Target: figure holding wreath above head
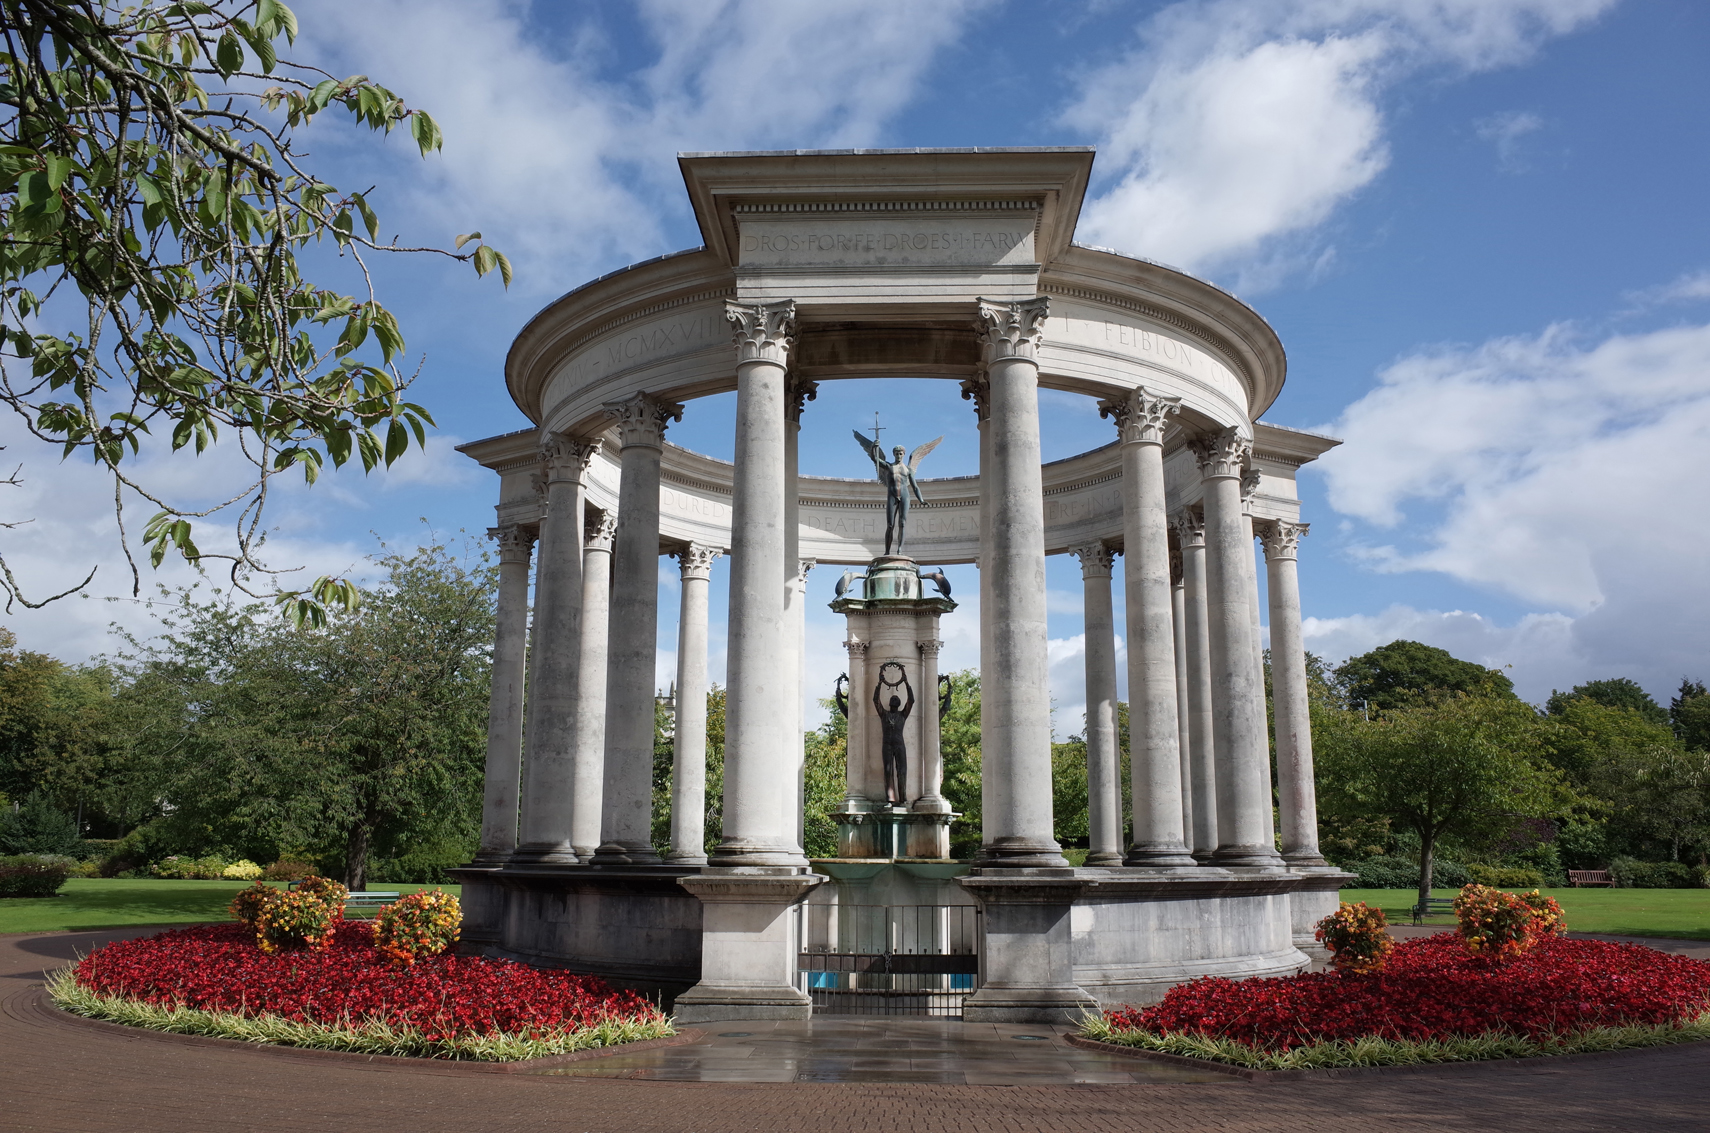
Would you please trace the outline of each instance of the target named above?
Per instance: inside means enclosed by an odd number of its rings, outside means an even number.
[[[881,723],[882,739],[882,753],[888,803],[893,806],[906,805],[907,755],[904,727],[916,700],[902,664],[890,660],[879,667],[879,680],[874,689],[873,701]],[[894,691],[888,696],[888,707],[885,701],[885,691],[902,688],[907,696],[906,704]],[[895,668],[897,675],[894,680],[887,679],[887,671]]]

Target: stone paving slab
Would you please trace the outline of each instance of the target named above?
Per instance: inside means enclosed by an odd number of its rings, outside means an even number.
[[[1485,1068],[1477,1074],[1420,1071],[1352,1080],[1257,1084],[1221,1075],[1216,1082],[1022,1080],[1025,1059],[1059,1061],[1060,1028],[990,1027],[977,1043],[996,1052],[1037,1045],[1039,1054],[993,1054],[1010,1085],[984,1085],[985,1056],[956,1065],[934,1038],[917,1019],[895,1027],[893,1049],[924,1068],[886,1071],[887,1081],[813,1081],[798,1068],[794,1082],[766,1081],[767,1051],[818,1046],[773,1024],[709,1025],[707,1032],[745,1030],[751,1042],[708,1042],[722,1065],[748,1064],[756,1076],[741,1081],[665,1080],[638,1064],[629,1078],[590,1077],[572,1071],[468,1076],[413,1064],[363,1064],[217,1045],[179,1046],[150,1033],[122,1036],[70,1025],[36,1003],[45,973],[106,940],[154,931],[0,936],[0,1130],[57,1133],[305,1133],[407,1130],[411,1133],[883,1133],[915,1129],[933,1133],[1140,1133],[1217,1130],[1233,1133],[1359,1133],[1427,1130],[1568,1133],[1616,1130],[1703,1133],[1710,1123],[1710,1051],[1702,1045],[1637,1052],[1618,1060],[1564,1065],[1545,1060]],[[860,1022],[837,1022],[824,1032],[844,1039],[862,1034]],[[1004,1035],[1049,1032],[1046,1042],[1025,1044]]]

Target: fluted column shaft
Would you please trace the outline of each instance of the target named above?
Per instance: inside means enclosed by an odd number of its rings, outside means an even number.
[[[1213,730],[1216,759],[1219,842],[1213,864],[1235,867],[1274,867],[1281,864],[1270,839],[1271,804],[1267,789],[1269,752],[1265,728],[1263,685],[1252,629],[1252,546],[1242,507],[1240,477],[1252,446],[1232,427],[1205,440],[1200,447],[1207,551],[1208,616],[1212,682]]]
[[[1183,560],[1183,586],[1185,658],[1188,710],[1188,759],[1193,810],[1190,828],[1194,858],[1202,863],[1210,860],[1218,845],[1217,775],[1214,739],[1212,677],[1207,588],[1205,530],[1202,514],[1184,509],[1175,519]]]
[[[708,593],[712,563],[720,549],[693,543],[675,552],[679,561],[681,589],[677,659],[676,702],[672,796],[671,846],[668,861],[683,864],[705,864],[706,709],[708,689]]]
[[[1081,564],[1083,578],[1085,686],[1086,711],[1085,734],[1088,781],[1089,850],[1085,865],[1092,867],[1121,866],[1123,859],[1120,759],[1117,708],[1117,680],[1113,606],[1111,593],[1113,552],[1099,543],[1071,549]]]
[[[806,865],[806,860],[794,844],[793,823],[785,811],[783,783],[790,774],[789,733],[798,714],[790,702],[795,683],[788,671],[785,609],[787,524],[785,374],[794,328],[793,302],[747,305],[730,302],[725,310],[735,332],[737,352],[737,397],[731,550],[725,781],[722,841],[710,861],[716,866]]]
[[[600,848],[594,859],[596,864],[656,864],[660,859],[652,844],[652,774],[655,728],[655,683],[658,622],[659,493],[663,435],[669,420],[681,420],[683,407],[641,394],[604,407],[619,428],[621,473],[609,621],[604,786]]]
[[[615,512],[606,511],[591,519],[584,532],[582,617],[576,729],[577,743],[573,769],[572,843],[580,860],[590,861],[600,847],[604,788],[608,632],[613,546],[616,528]]]
[[[1255,666],[1263,689],[1265,678],[1265,642],[1258,582],[1258,549],[1255,545],[1259,529],[1253,513],[1254,499],[1262,478],[1258,469],[1248,469],[1241,478],[1241,494],[1246,536],[1246,554],[1242,560],[1245,577],[1243,585],[1249,601],[1251,626],[1251,638]],[[1259,725],[1266,744],[1266,756],[1260,765],[1263,773],[1262,792],[1266,800],[1274,800],[1272,775],[1271,734],[1263,699],[1259,706]],[[1274,847],[1276,843],[1276,823],[1273,802],[1265,811],[1265,844]]]
[[[962,397],[972,402],[976,416],[979,439],[978,457],[980,474],[979,514],[979,557],[977,563],[979,590],[979,642],[982,689],[980,708],[981,753],[982,766],[996,765],[1007,760],[1002,754],[1003,738],[995,734],[991,726],[992,719],[984,689],[985,674],[984,665],[992,650],[991,616],[994,605],[991,594],[991,529],[996,476],[991,453],[992,430],[989,426],[990,406],[990,387],[985,373],[961,382]],[[982,813],[990,806],[1007,811],[1008,780],[982,774]]]
[[[553,434],[541,450],[547,509],[542,525],[536,582],[535,613],[529,677],[524,777],[516,858],[521,861],[572,864],[578,861],[571,842],[578,667],[581,618],[581,540],[584,493],[580,478],[599,445]]]
[[[1187,652],[1185,585],[1179,548],[1172,547],[1172,620],[1176,675],[1178,725],[1184,842],[1191,851],[1194,845],[1193,824],[1194,801],[1193,796]]]
[[[983,740],[995,742],[997,759],[983,758],[983,781],[994,789],[983,791],[983,866],[1053,867],[1065,864],[1053,833],[1052,780],[1042,474],[1039,433],[1037,348],[1049,306],[1044,297],[1009,303],[980,300],[977,329],[982,342],[990,400],[989,443],[992,506],[989,538],[982,555],[991,564],[989,641],[982,657]],[[982,490],[988,471],[982,467]]]
[[[1272,677],[1282,858],[1294,868],[1326,866],[1319,849],[1309,700],[1302,635],[1297,569],[1299,540],[1308,533],[1308,524],[1276,520],[1264,534],[1270,604]]]
[[[786,502],[784,563],[786,575],[786,646],[788,650],[788,677],[793,688],[794,724],[787,741],[793,772],[786,784],[785,810],[793,817],[795,847],[801,849],[805,836],[805,651],[807,574],[816,563],[800,555],[799,426],[806,402],[817,398],[817,383],[790,377],[785,389],[785,468]]]
[[[1181,761],[1167,519],[1162,451],[1166,421],[1179,410],[1179,400],[1154,396],[1141,387],[1123,400],[1101,403],[1101,412],[1117,419],[1124,473],[1124,565],[1128,644],[1130,770],[1133,798],[1134,841],[1124,861],[1129,866],[1168,868],[1194,865],[1182,829]]]
[[[527,651],[530,560],[536,533],[517,524],[489,529],[488,535],[496,540],[499,551],[497,608],[489,711],[488,742],[485,768],[481,841],[474,861],[478,864],[501,864],[517,847],[525,675]]]

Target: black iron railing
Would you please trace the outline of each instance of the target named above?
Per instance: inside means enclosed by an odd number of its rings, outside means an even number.
[[[805,905],[799,968],[804,990],[812,997],[816,1012],[825,1014],[961,1016],[963,1000],[980,985],[980,912],[975,906],[873,906]]]

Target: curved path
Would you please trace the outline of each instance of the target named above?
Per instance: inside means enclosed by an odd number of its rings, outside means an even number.
[[[413,1133],[553,1130],[568,1133],[726,1133],[888,1131],[1198,1130],[1269,1131],[1408,1130],[1704,1130],[1710,1044],[1569,1060],[1394,1072],[1334,1080],[1261,1084],[1136,1066],[1129,1084],[953,1085],[904,1081],[856,1083],[661,1081],[595,1076],[679,1065],[686,1054],[708,1065],[751,1057],[760,1066],[772,1041],[802,1044],[767,1024],[728,1024],[754,1033],[706,1041],[649,1052],[575,1064],[556,1073],[471,1074],[455,1066],[369,1062],[136,1033],[120,1034],[69,1021],[42,1004],[39,985],[46,973],[102,942],[155,931],[146,930],[0,936],[0,1129],[39,1131],[331,1131],[408,1129]],[[842,1042],[873,1043],[897,1061],[942,1042],[942,1036],[906,1037],[907,1026],[870,1027],[866,1040],[846,1021],[841,1040],[817,1026],[811,1045],[823,1049]],[[1053,1035],[1025,1060],[1088,1067]],[[979,1040],[993,1057],[1010,1057],[1005,1033]]]

